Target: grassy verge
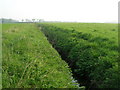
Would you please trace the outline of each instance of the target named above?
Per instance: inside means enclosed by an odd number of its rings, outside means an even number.
[[[3,31],[2,35],[3,43],[2,42],[3,49],[2,54],[3,58],[2,73],[2,81],[3,88],[76,88],[78,87],[76,82],[71,78],[72,76],[71,71],[65,61],[63,61],[55,49],[51,46],[42,32],[33,24],[3,24]]]

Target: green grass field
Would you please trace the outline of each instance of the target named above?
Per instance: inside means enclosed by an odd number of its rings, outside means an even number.
[[[99,23],[42,23],[38,25],[47,37],[48,39],[56,50],[59,52],[63,59],[68,63],[71,68],[75,78],[83,85],[84,85],[88,88],[118,88],[120,85],[118,82],[119,77],[118,72],[118,26],[117,24]]]
[[[79,32],[88,33],[94,36],[95,37],[99,37],[97,36],[101,37],[104,37],[110,39],[108,40],[112,40],[117,43],[115,44],[118,44],[118,24],[106,23],[45,23],[48,24],[61,28],[69,30],[75,30]]]
[[[3,40],[2,45],[2,69],[2,88],[78,88],[78,84],[73,80],[71,71],[68,67],[67,63],[61,59],[60,55],[57,52],[50,44],[47,40],[47,39],[37,26],[34,24],[3,24],[3,28],[2,39]]]
[[[118,24],[98,23],[17,23],[15,24],[3,24],[2,37],[2,64],[2,87],[5,88],[77,88],[85,85],[86,89],[95,88],[118,88],[120,85],[118,82],[119,77],[118,72]],[[72,78],[74,77],[78,82],[78,83]]]

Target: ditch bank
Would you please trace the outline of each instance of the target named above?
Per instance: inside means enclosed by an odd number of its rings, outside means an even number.
[[[84,86],[87,88],[85,89],[98,88],[117,88],[118,86],[118,82],[116,82],[118,76],[117,74],[117,70],[115,69],[112,61],[117,58],[115,57],[118,55],[113,55],[110,53],[108,52],[115,52],[117,51],[117,47],[114,45],[109,45],[113,42],[109,41],[109,39],[100,37],[97,37],[93,38],[92,35],[86,33],[78,32],[75,30],[69,30],[60,28],[47,24],[39,24],[38,27],[40,27],[41,31],[44,33],[48,40],[52,45],[58,52],[61,55],[62,59],[66,61],[71,69],[73,74],[73,76],[80,84],[80,86]],[[113,74],[114,72],[114,76]]]

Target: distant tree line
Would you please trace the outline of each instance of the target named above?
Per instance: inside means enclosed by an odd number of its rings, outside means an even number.
[[[27,23],[25,22],[30,23],[35,23],[44,22],[44,20],[42,19],[23,19],[19,21],[17,20],[12,19],[0,18],[0,23]]]
[[[37,22],[35,23],[40,22],[44,22],[44,20],[42,19],[22,19],[21,22],[27,22],[34,23]]]
[[[0,23],[14,23],[19,22],[19,21],[11,19],[9,19],[1,18],[0,21]]]

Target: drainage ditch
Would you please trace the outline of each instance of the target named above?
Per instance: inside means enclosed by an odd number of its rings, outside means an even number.
[[[67,46],[70,48],[66,50],[65,50],[63,46],[63,48],[59,47],[58,42],[59,40],[57,41],[58,38],[54,38],[56,37],[60,37],[59,36],[57,33],[56,36],[54,37],[55,33],[53,31],[52,33],[48,31],[45,30],[48,30],[47,27],[42,27],[41,25],[39,26],[41,30],[45,35],[50,43],[52,44],[53,48],[55,48],[58,52],[60,56],[61,54],[61,58],[64,60],[65,60],[66,63],[68,63],[68,65],[71,69],[72,70],[73,78],[76,79],[74,80],[78,82],[80,87],[83,86],[85,86],[87,90],[88,89],[93,87],[90,85],[90,81],[88,77],[88,76],[83,75],[82,77],[79,77],[79,74],[75,72],[76,65],[75,67],[74,63],[76,63],[71,61],[73,60],[69,60],[69,55],[70,51],[73,46],[71,47]],[[60,39],[61,39],[60,42],[61,40],[64,44],[64,40],[63,42],[61,37]],[[54,35],[51,34],[54,33]],[[56,28],[59,29],[61,28]]]
[[[91,34],[79,32],[73,29],[71,30],[60,28],[47,24],[39,24],[38,26],[40,27],[42,32],[44,33],[48,40],[52,45],[58,52],[61,56],[61,58],[67,62],[72,71],[73,75],[73,77],[77,80],[80,85],[81,86],[85,86],[86,88],[86,90],[94,88],[104,87],[109,88],[109,86],[114,87],[117,87],[117,83],[115,86],[116,81],[116,77],[117,77],[118,77],[117,73],[113,68],[112,60],[116,59],[117,55],[116,53],[114,56],[109,53],[110,52],[117,52],[118,48],[114,42],[110,41],[108,38],[98,37],[92,37]],[[117,75],[115,77],[113,76],[111,77],[112,73],[113,74]],[[111,81],[114,80],[115,80],[115,81]],[[110,57],[112,58],[109,58]]]

